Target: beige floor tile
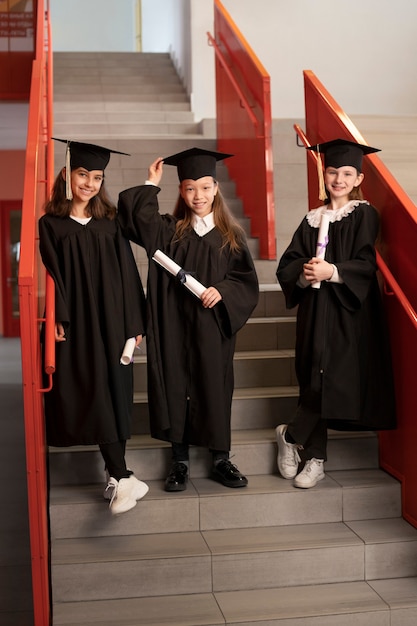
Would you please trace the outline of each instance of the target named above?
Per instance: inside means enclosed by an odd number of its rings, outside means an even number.
[[[389,606],[391,610],[391,619],[390,626],[415,626],[417,623],[417,578],[395,578],[397,579],[375,580],[368,581],[368,583],[380,596]]]
[[[200,533],[195,532],[174,533],[147,535],[116,536],[92,538],[87,537],[72,539],[64,539],[54,543],[52,557],[54,563],[73,563],[101,561],[106,562],[110,561],[151,559],[172,558],[178,556],[209,556],[210,552]]]
[[[256,492],[256,476],[251,476],[248,488],[238,490],[228,490],[231,494],[226,498],[216,494],[214,490],[210,493],[203,482],[195,481],[196,487],[200,494],[211,496],[201,498],[201,530],[208,530],[268,526],[277,526],[291,524],[333,522],[342,520],[342,493],[334,488],[334,483],[330,478],[326,478],[313,490],[296,490],[290,481],[271,476],[276,482],[275,493],[268,493]],[[242,493],[235,493],[236,491],[251,494],[250,499]]]
[[[358,520],[382,518],[392,518],[401,516],[401,486],[399,482],[384,472],[378,469],[367,469],[363,470],[355,470],[328,472],[327,474],[343,487],[343,520]]]
[[[362,470],[341,470],[328,473],[336,482],[346,489],[352,488],[354,489],[369,486],[380,485],[382,486],[399,485],[399,483],[396,479],[379,469],[366,469]]]
[[[276,552],[256,552],[245,554],[218,556],[213,557],[213,591],[254,589],[260,590],[277,587],[283,588],[295,585],[305,585],[359,581],[364,579],[364,546],[338,546],[330,548],[322,547],[318,549],[288,550],[283,550]]]
[[[365,578],[370,580],[377,579],[401,577],[417,576],[417,530],[402,519],[384,519],[356,522],[347,522],[345,523],[365,541]]]
[[[331,616],[327,624],[335,626],[340,624],[339,617],[334,614],[355,614],[355,620],[351,624],[358,623],[358,613],[365,611],[367,612],[378,611],[379,621],[366,622],[372,626],[389,626],[389,616],[386,604],[379,597],[366,583],[360,582],[333,584],[319,586],[301,587],[256,591],[215,593],[216,598],[228,624],[242,623],[251,624],[263,620],[268,624],[285,624],[285,620],[308,617],[310,621],[315,616],[319,617]],[[302,620],[288,623],[294,623],[301,626]],[[306,626],[313,622],[304,622]],[[316,624],[323,624],[322,620]],[[384,613],[388,614],[386,619]]]
[[[127,535],[194,531],[199,530],[199,505],[196,492],[190,481],[186,491],[179,493],[165,493],[163,486],[163,481],[147,481],[150,490],[134,509],[122,515],[112,516],[108,509],[108,504],[102,497],[103,487],[99,491],[96,486],[91,486],[80,492],[80,488],[56,488],[57,496],[54,500],[54,505],[59,502],[60,506],[51,506],[51,525],[54,538],[72,538],[76,531],[79,535],[90,536]],[[74,506],[79,491],[85,506]],[[91,504],[89,499],[98,500]]]
[[[363,546],[363,543],[345,524],[340,523],[316,524],[303,524],[289,526],[206,531],[202,533],[213,555],[237,553],[275,551],[284,550],[303,550],[309,548],[313,548],[341,546]]]
[[[147,626],[215,626],[224,624],[224,620],[213,594],[194,594],[193,596],[183,595],[149,598],[131,598],[128,602],[121,600],[112,600],[101,602],[99,608],[96,602],[76,603],[67,603],[58,605],[54,611],[54,625],[59,626],[88,623],[92,625],[101,626],[108,624],[120,626]]]
[[[393,578],[395,579],[375,580],[369,580],[368,583],[392,608],[401,608],[412,607],[417,608],[417,578]]]
[[[381,485],[369,486],[348,489],[344,488],[343,493],[343,521],[356,520],[375,519],[401,517],[401,486],[392,484]]]
[[[399,540],[397,543],[393,542],[370,544],[366,545],[365,550],[365,579],[383,579],[390,575],[391,578],[400,577],[398,578],[417,576],[417,541],[403,541]]]
[[[209,556],[184,556],[184,557],[160,559],[126,560],[110,562],[93,562],[78,564],[53,565],[52,569],[54,602],[60,602],[106,600],[110,597],[128,598],[167,595],[203,593],[211,593],[212,586],[211,560]]]
[[[395,542],[400,541],[417,541],[417,529],[413,527],[403,519],[399,518],[394,519],[357,521],[347,522],[347,524],[366,544],[377,543]]]

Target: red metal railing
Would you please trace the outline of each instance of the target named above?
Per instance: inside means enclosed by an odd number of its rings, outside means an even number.
[[[251,235],[259,238],[260,259],[276,259],[275,218],[273,183],[272,133],[270,95],[270,78],[219,0],[214,0],[214,38],[207,32],[209,43],[214,47],[216,62],[217,145],[219,151],[234,154],[234,158],[226,162],[231,177],[235,180],[238,194],[242,199],[245,213],[251,220]]]
[[[395,378],[398,427],[395,431],[379,432],[380,465],[402,482],[403,517],[417,528],[417,466],[415,462],[415,443],[417,439],[417,400],[414,389],[417,366],[417,293],[415,286],[417,282],[417,208],[377,156],[373,154],[364,159],[365,180],[362,184],[365,197],[380,210],[381,218],[381,242],[377,256],[378,266],[384,280],[385,304],[388,316]],[[305,134],[296,129],[304,144],[309,145],[337,138],[342,138],[367,144],[352,122],[311,71],[304,71],[306,121],[306,130]],[[307,158],[309,205],[311,209],[319,204],[316,162],[315,158]]]
[[[21,240],[21,254],[19,266],[19,290],[22,356],[22,370],[28,491],[29,518],[31,551],[34,622],[34,626],[47,626],[51,620],[49,574],[48,498],[47,489],[46,450],[42,398],[43,384],[41,368],[40,323],[45,304],[45,275],[38,252],[36,226],[44,204],[49,195],[53,173],[53,151],[49,145],[52,126],[52,56],[50,44],[49,14],[45,10],[49,0],[39,0],[36,31],[36,54],[32,69],[22,215]],[[48,325],[48,342],[51,347],[51,332],[54,317]]]

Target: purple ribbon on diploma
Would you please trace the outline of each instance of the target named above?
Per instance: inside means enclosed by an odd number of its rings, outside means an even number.
[[[329,241],[328,235],[327,237],[326,235],[324,243],[318,242],[317,241],[317,245],[316,256],[318,256],[318,251],[325,250]]]
[[[321,216],[317,242],[316,247],[316,257],[324,260],[326,250],[329,240],[328,234],[329,228],[329,217],[326,213],[322,213]],[[320,281],[311,284],[314,289],[319,289],[321,284]]]

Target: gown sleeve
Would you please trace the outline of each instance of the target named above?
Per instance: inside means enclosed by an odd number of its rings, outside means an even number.
[[[61,323],[67,328],[70,322],[70,317],[67,304],[64,284],[60,268],[57,240],[53,227],[52,221],[45,215],[40,218],[39,223],[39,245],[41,257],[44,265],[54,280],[55,288],[55,317],[56,321]]]
[[[157,195],[161,189],[153,185],[142,185],[125,190],[119,194],[118,209],[118,220],[123,232],[124,236],[140,246],[144,247],[147,252],[148,256],[152,255],[158,247],[157,243],[160,237],[160,232],[163,227],[163,217],[159,212],[159,205]]]
[[[357,209],[354,237],[351,247],[351,258],[335,262],[340,276],[344,283],[340,285],[335,285],[335,294],[339,300],[340,304],[350,311],[354,311],[359,309],[368,295],[371,283],[374,279],[377,270],[375,244],[379,229],[379,215],[375,208],[370,205],[364,205]]]
[[[247,246],[242,244],[242,250],[238,253],[230,253],[230,259],[229,268],[224,279],[215,285],[216,289],[220,292],[222,299],[219,306],[214,307],[218,323],[222,333],[226,336],[234,335],[247,321],[257,304],[259,296],[259,285],[255,267]]]
[[[123,304],[126,338],[134,337],[146,334],[146,301],[141,280],[139,275],[134,257],[128,239],[124,237],[120,228],[117,229],[117,236],[118,254],[120,266],[120,272],[122,284]]]
[[[299,304],[304,294],[304,290],[309,287],[303,288],[296,284],[303,269],[303,265],[311,258],[311,248],[308,244],[311,242],[306,241],[307,228],[311,229],[308,225],[306,220],[304,219],[295,232],[291,241],[288,247],[283,254],[279,262],[276,274],[284,294],[287,308],[293,308]]]

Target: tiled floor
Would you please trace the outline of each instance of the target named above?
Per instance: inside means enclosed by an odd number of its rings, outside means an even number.
[[[2,473],[1,484],[2,502],[0,520],[0,625],[5,626],[33,626],[30,554],[26,478],[26,472],[20,354],[20,340],[12,338],[0,338],[0,457],[2,464]]]

